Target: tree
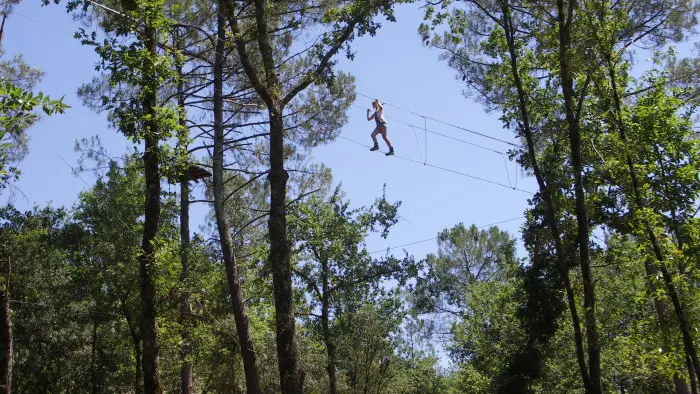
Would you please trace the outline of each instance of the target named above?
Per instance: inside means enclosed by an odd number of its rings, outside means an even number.
[[[515,242],[509,235],[495,227],[480,231],[475,225],[468,227],[461,223],[439,233],[437,239],[439,253],[426,256],[426,273],[418,278],[413,298],[414,307],[421,313],[435,313],[446,317],[444,321],[450,333],[449,350],[452,360],[458,365],[462,384],[461,389],[479,392],[495,392],[498,387],[497,379],[524,339],[525,331],[518,325],[517,312],[524,298],[522,280],[518,277],[519,267],[515,255]]]
[[[333,57],[357,34],[374,33],[379,26],[373,19],[379,12],[393,20],[390,1],[358,1],[332,5],[328,4],[283,2],[270,5],[260,0],[240,6],[237,1],[225,0],[221,4],[225,7],[240,60],[248,80],[258,96],[264,103],[268,112],[270,132],[270,167],[268,179],[270,183],[270,213],[268,223],[270,235],[270,248],[269,263],[272,270],[275,299],[278,361],[282,393],[301,393],[303,385],[298,369],[298,359],[295,338],[294,306],[290,252],[287,234],[286,203],[288,173],[284,167],[284,111],[295,98],[312,84],[331,80]],[[274,55],[275,38],[270,32],[279,29],[323,29],[316,44],[310,47],[308,53],[301,52],[301,58],[278,59]],[[291,76],[281,74],[289,80],[280,79],[280,67],[289,61],[309,66]],[[243,22],[243,16],[251,16],[252,23]],[[251,37],[255,45],[249,47],[246,37]],[[306,10],[303,14],[298,9]]]
[[[294,205],[290,213],[290,237],[295,245],[294,256],[298,261],[293,269],[308,289],[311,300],[309,308],[313,311],[320,308],[320,315],[309,311],[310,316],[314,316],[312,327],[322,339],[326,349],[329,393],[338,394],[337,371],[337,338],[340,334],[334,322],[346,314],[355,312],[359,305],[370,302],[377,296],[380,284],[393,277],[403,283],[415,268],[409,258],[402,261],[392,257],[382,260],[372,259],[361,243],[370,232],[376,231],[386,238],[389,228],[397,222],[397,213],[400,203],[389,203],[384,195],[369,208],[350,209],[349,202],[343,200],[339,185],[328,198],[312,197],[308,203]]]
[[[469,92],[476,92],[487,109],[501,112],[505,127],[516,127],[517,133],[525,139],[525,146],[517,151],[518,162],[535,176],[539,189],[532,202],[533,210],[548,228],[552,236],[539,239],[549,239],[552,244],[551,248],[541,244],[536,246],[538,252],[551,249],[556,256],[558,275],[565,290],[572,323],[578,363],[582,381],[587,382],[588,376],[579,314],[569,270],[575,263],[576,256],[567,235],[567,223],[562,220],[562,211],[567,205],[567,192],[571,187],[568,170],[565,161],[562,136],[557,134],[561,124],[549,114],[556,112],[550,101],[556,94],[555,73],[546,71],[542,57],[537,57],[530,47],[524,43],[536,37],[534,33],[542,25],[542,16],[528,12],[514,12],[514,6],[509,2],[486,4],[478,1],[469,3],[474,6],[465,10],[457,9],[451,13],[435,13],[435,8],[429,7],[425,19],[433,19],[433,28],[423,24],[420,29],[426,43],[445,50],[449,64],[458,71],[462,80],[468,82]],[[436,36],[430,41],[430,31],[446,19],[453,28],[444,33],[444,37]],[[442,2],[442,8],[447,8],[450,2]],[[524,30],[516,26],[527,26],[530,30]],[[484,37],[483,41],[468,37]]]
[[[46,115],[62,113],[69,107],[61,100],[52,100],[40,92],[35,94],[31,91],[40,80],[42,75],[41,71],[26,64],[21,55],[16,55],[13,59],[0,61],[0,189],[5,188],[9,180],[20,176],[18,168],[10,165],[23,159],[27,152],[27,139],[26,130],[39,120],[39,115],[35,110],[40,109]],[[18,0],[6,0],[0,4],[2,19],[0,23],[0,57],[5,54],[1,46],[5,24]]]
[[[398,346],[398,340],[391,335],[397,332],[403,319],[404,315],[401,310],[399,299],[391,296],[385,297],[379,297],[372,302],[361,306],[356,310],[341,316],[337,324],[346,334],[338,339],[338,347],[343,355],[339,364],[340,368],[346,371],[350,392],[361,393],[383,392],[394,379],[399,362],[393,353],[393,349]]]
[[[683,100],[675,93],[667,91],[665,78],[649,77],[652,87],[637,97],[635,104],[626,104],[619,101],[615,104],[617,120],[613,120],[616,133],[612,133],[604,140],[603,151],[612,156],[605,164],[601,163],[602,175],[615,185],[615,195],[619,195],[622,206],[610,209],[612,226],[621,233],[632,235],[640,241],[650,257],[643,263],[652,288],[662,287],[666,296],[670,299],[684,348],[692,370],[691,374],[698,374],[695,362],[697,355],[687,310],[688,306],[683,305],[682,286],[673,278],[684,277],[687,270],[684,263],[668,264],[693,249],[697,240],[683,235],[685,227],[694,221],[691,217],[698,192],[697,177],[697,163],[698,151],[688,119],[694,111],[682,114]],[[653,301],[658,318],[666,331],[671,327],[669,308],[664,298],[656,296]],[[657,283],[655,278],[661,276],[663,283]],[[611,83],[617,79],[611,74]],[[660,290],[653,293],[663,295]],[[620,95],[612,93],[613,98]],[[666,341],[666,347],[672,346]]]
[[[0,256],[5,274],[11,264],[11,278],[3,276],[3,288],[4,324],[9,323],[8,314],[11,319],[11,327],[3,326],[2,361],[2,376],[3,392],[24,392],[30,390],[53,392],[49,382],[61,374],[60,363],[74,357],[82,339],[76,330],[78,325],[64,313],[56,309],[54,302],[65,305],[69,295],[68,278],[69,267],[65,262],[60,244],[61,232],[67,217],[65,210],[49,208],[36,208],[27,212],[20,212],[8,206],[1,209],[2,225],[0,229]],[[80,370],[71,369],[63,371],[63,375],[76,387],[85,375]],[[53,337],[45,335],[48,328],[57,335]],[[72,330],[77,333],[72,336],[66,334]],[[73,309],[75,314],[84,312]]]
[[[231,236],[231,228],[224,207],[225,200],[224,171],[224,142],[223,103],[223,75],[226,27],[224,12],[219,5],[217,9],[217,28],[214,70],[214,140],[213,163],[213,184],[214,212],[226,271],[226,275],[239,338],[239,342],[245,370],[247,393],[254,394],[260,392],[255,349],[250,332],[248,319],[245,306],[238,265],[235,255],[233,240]]]
[[[145,203],[144,207],[145,219],[143,230],[142,251],[139,257],[140,272],[141,324],[140,328],[143,344],[142,364],[145,394],[162,392],[158,369],[159,351],[156,312],[156,293],[154,273],[155,258],[161,210],[161,163],[167,154],[163,152],[161,144],[178,126],[178,114],[173,108],[157,102],[162,80],[171,80],[176,70],[170,64],[169,58],[158,53],[158,31],[170,29],[170,22],[164,15],[164,2],[156,1],[125,1],[122,15],[104,20],[103,27],[115,35],[102,43],[96,42],[96,36],[82,32],[83,43],[94,46],[97,52],[102,58],[102,69],[109,72],[108,78],[111,86],[122,86],[126,89],[135,89],[136,93],[126,102],[117,97],[109,98],[102,104],[113,113],[113,118],[117,126],[127,137],[144,142]],[[135,41],[125,44],[117,41],[120,36],[131,36]],[[78,5],[71,3],[68,9],[72,9]]]
[[[34,111],[39,108],[47,115],[64,112],[68,107],[62,100],[52,100],[41,92],[34,94],[31,90],[41,76],[40,71],[31,68],[24,63],[18,54],[13,60],[0,62],[0,191],[6,187],[11,179],[19,177],[19,169],[11,165],[24,157],[27,150],[27,141],[26,130],[38,120],[39,115]],[[4,393],[10,394],[12,387],[13,340],[10,301],[10,289],[12,273],[12,258],[8,256],[0,282],[0,352],[0,386]],[[2,21],[0,25],[0,45],[4,34],[4,27],[15,1],[7,1],[2,4]],[[0,56],[5,52],[0,48]]]
[[[101,319],[97,325],[106,327],[113,326],[115,339],[128,343],[131,355],[124,356],[120,347],[104,345],[103,350],[105,356],[121,362],[132,362],[131,368],[124,368],[129,374],[113,372],[114,382],[103,381],[104,386],[118,388],[122,382],[130,384],[135,393],[143,393],[142,356],[143,348],[142,337],[139,331],[140,320],[138,290],[138,258],[140,246],[140,235],[143,231],[142,210],[142,194],[145,183],[138,167],[138,158],[134,156],[124,158],[124,169],[115,161],[108,163],[109,169],[103,178],[98,180],[91,190],[83,193],[76,208],[74,219],[80,235],[70,247],[70,258],[78,269],[73,276],[76,286],[86,288],[87,301],[94,303],[95,311],[108,309],[118,311],[117,315],[108,319]],[[96,360],[96,365],[102,364]]]
[[[33,111],[38,107],[46,114],[63,113],[67,106],[60,100],[52,100],[41,93],[35,94],[15,85],[11,82],[7,81],[0,85],[0,187],[4,187],[13,174],[18,175],[18,170],[14,167],[9,168],[6,166],[24,156],[21,152],[26,129],[34,123],[38,117]]]
[[[606,189],[592,170],[598,162],[594,139],[606,130],[595,120],[603,114],[614,113],[614,107],[607,98],[612,95],[599,94],[594,88],[610,77],[599,74],[607,59],[623,59],[628,48],[641,40],[657,45],[669,39],[677,40],[692,22],[689,2],[616,2],[612,3],[588,2],[526,3],[503,1],[492,3],[474,1],[450,11],[438,12],[430,6],[426,17],[433,20],[433,28],[446,20],[450,30],[428,42],[431,27],[424,25],[420,28],[427,42],[445,50],[445,57],[468,85],[471,92],[477,92],[488,109],[501,111],[505,127],[516,129],[518,135],[524,137],[526,146],[516,153],[520,163],[533,171],[541,191],[533,201],[533,213],[543,216],[549,228],[554,251],[559,261],[558,268],[571,313],[577,357],[582,380],[589,392],[601,392],[600,352],[595,314],[595,296],[589,234],[600,224],[601,218],[591,215]],[[577,302],[569,275],[573,259],[579,265],[584,292],[583,297],[585,331],[581,331],[578,319]],[[614,56],[596,58],[602,47]],[[583,354],[585,332],[588,351],[588,358]],[[538,245],[538,251],[551,250],[548,246]],[[452,3],[442,2],[443,9]],[[573,224],[569,217],[577,218]]]
[[[472,285],[484,281],[498,281],[505,280],[513,275],[517,266],[514,241],[508,234],[495,227],[481,231],[474,225],[467,227],[461,223],[439,233],[437,239],[439,253],[427,255],[425,264],[428,270],[424,277],[419,278],[416,291],[428,297],[415,299],[421,309],[450,313],[456,316],[462,316],[469,307],[467,300]]]

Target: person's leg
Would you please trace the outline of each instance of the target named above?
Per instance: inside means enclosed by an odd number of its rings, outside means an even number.
[[[378,127],[372,132],[371,137],[373,141],[373,147],[369,150],[374,151],[379,149],[377,138],[376,137],[378,133],[379,135],[379,127]]]
[[[389,148],[389,153],[388,151],[387,155],[393,155],[394,153],[394,149],[389,139],[388,138],[386,125],[379,126],[379,130],[384,140]]]
[[[387,127],[384,125],[383,125],[378,128],[378,129],[387,145],[390,149],[393,149],[390,141],[388,138],[387,131]]]

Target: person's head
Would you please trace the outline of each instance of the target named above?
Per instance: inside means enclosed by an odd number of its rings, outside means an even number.
[[[374,109],[378,109],[379,105],[378,103],[379,103],[378,99],[375,99],[372,103],[372,105]]]

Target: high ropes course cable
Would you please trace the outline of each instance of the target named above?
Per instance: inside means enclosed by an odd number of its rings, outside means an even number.
[[[505,188],[521,192],[527,194],[531,195],[535,194],[529,191],[497,182],[462,172],[428,163],[405,157],[398,155],[394,155],[396,158],[434,168],[440,170],[452,173],[469,178],[484,182]],[[343,139],[358,145],[368,148],[370,148],[370,146],[360,142],[344,136],[340,135],[339,137]]]
[[[402,120],[387,116],[388,119],[394,120],[407,126],[411,127],[414,131],[419,152],[421,157],[421,161],[397,155],[395,157],[407,161],[428,166],[433,168],[494,185],[532,195],[535,193],[517,187],[517,177],[516,180],[516,185],[508,185],[466,173],[432,164],[427,162],[427,133],[436,135],[498,154],[502,156],[505,164],[505,152],[494,149],[431,130],[427,128],[427,120],[429,120],[463,131],[515,147],[519,147],[517,144],[494,137],[441,120],[418,113],[414,111],[408,110],[396,105],[384,102],[384,104],[400,110],[423,118],[425,124],[422,128]],[[68,35],[72,35],[70,33],[44,22],[23,14],[18,15]],[[426,137],[425,144],[425,155],[420,149],[420,145],[417,138],[416,129],[422,129],[425,133]],[[88,2],[107,11],[120,15],[123,15],[115,10],[92,0],[85,0]],[[368,148],[371,146],[341,135],[339,137],[356,144]],[[372,99],[372,96],[357,92],[358,95]],[[506,171],[510,184],[510,174],[506,166]],[[355,107],[362,108],[358,106],[353,104]]]
[[[437,123],[441,124],[469,133],[476,135],[502,143],[518,148],[519,146],[518,144],[494,137],[460,126],[444,121],[428,116],[409,110],[403,108],[393,104],[382,102],[383,104],[420,117],[424,119],[433,121]],[[358,92],[355,93],[359,95],[371,99],[374,97]]]
[[[441,133],[427,128],[427,120],[429,120],[458,129],[459,130],[473,134],[515,147],[519,147],[517,144],[494,137],[444,121],[402,108],[396,105],[385,102],[383,104],[420,117],[424,119],[424,127],[418,126],[402,120],[384,115],[385,118],[392,120],[412,128],[413,130],[421,160],[417,160],[403,156],[393,155],[397,158],[452,173],[483,182],[506,188],[528,194],[533,195],[534,193],[517,187],[517,168],[516,173],[515,185],[512,184],[510,174],[507,163],[505,152]],[[508,185],[459,171],[429,163],[428,164],[427,139],[428,133],[482,149],[499,155],[503,160],[508,180]],[[421,151],[416,129],[422,130],[425,134],[425,154]],[[342,135],[338,137],[364,147],[370,148],[370,146]],[[371,99],[372,96],[357,92],[358,95]],[[355,104],[351,105],[362,110],[363,108]]]

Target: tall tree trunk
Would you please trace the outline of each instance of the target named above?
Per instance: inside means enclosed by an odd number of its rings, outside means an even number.
[[[574,174],[575,208],[578,232],[579,257],[583,283],[584,303],[583,302],[588,354],[589,378],[589,384],[586,391],[590,394],[602,394],[600,362],[600,346],[596,320],[596,313],[594,283],[591,272],[590,261],[589,221],[586,206],[586,199],[582,177],[583,171],[581,148],[580,114],[575,103],[570,51],[571,41],[571,26],[576,6],[575,0],[569,1],[565,10],[564,0],[557,0],[558,16],[559,40],[559,61],[561,85],[564,99],[564,107],[568,129],[571,153],[571,160]],[[582,96],[586,93],[584,87]]]
[[[145,134],[145,151],[143,157],[146,186],[145,213],[142,246],[142,252],[139,258],[140,265],[141,333],[143,344],[143,359],[142,363],[144,383],[144,390],[146,394],[161,394],[162,390],[159,374],[159,350],[157,338],[157,328],[155,299],[156,291],[153,276],[155,260],[155,249],[154,242],[158,234],[160,214],[160,182],[158,145],[159,141],[159,133],[156,109],[157,103],[157,86],[144,86],[144,107],[146,114],[150,115]],[[151,56],[157,56],[156,30],[148,24],[145,28],[145,46]]]
[[[522,119],[521,129],[525,137],[533,170],[546,207],[545,216],[555,244],[555,252],[557,256],[559,274],[563,283],[567,297],[567,302],[571,316],[574,335],[577,360],[584,387],[588,387],[589,379],[584,353],[583,338],[574,292],[570,280],[567,254],[561,240],[561,235],[556,218],[556,211],[551,194],[538,163],[527,103],[526,96],[518,68],[518,60],[514,36],[515,31],[510,14],[510,8],[507,0],[502,3],[504,20],[502,25],[505,31],[510,58],[511,70],[516,87],[518,98],[519,111]]]
[[[316,72],[309,74],[282,98],[282,85],[277,74],[279,69],[275,64],[273,41],[269,34],[268,23],[268,2],[264,0],[254,0],[256,37],[260,57],[264,71],[264,82],[258,72],[259,68],[253,64],[247,50],[247,43],[242,39],[243,35],[238,23],[235,0],[222,0],[226,7],[240,61],[247,76],[256,92],[265,103],[268,109],[270,133],[270,168],[268,178],[270,185],[270,211],[268,225],[270,240],[270,250],[268,260],[272,273],[275,307],[276,329],[276,344],[281,390],[283,394],[301,394],[303,390],[303,375],[299,369],[295,335],[294,305],[290,256],[290,247],[287,236],[286,203],[286,186],[289,175],[284,168],[284,132],[283,111],[286,104],[295,94],[300,92],[315,80],[308,75],[320,76],[320,72],[325,71],[331,58],[340,49],[340,45],[335,46],[324,55]],[[355,25],[351,23],[352,28],[345,30],[340,38],[341,43],[346,41],[354,30]]]
[[[284,128],[281,110],[270,109],[269,113],[270,119],[270,173],[268,177],[270,184],[271,200],[268,224],[270,240],[269,264],[272,270],[276,317],[277,351],[282,391],[286,394],[302,394],[303,380],[299,377],[298,358],[295,337],[295,324],[291,266],[290,261],[290,248],[287,237],[286,200],[286,189],[288,174],[284,168]]]
[[[336,363],[336,350],[335,343],[330,331],[329,322],[330,319],[329,314],[329,283],[328,262],[323,260],[322,265],[322,292],[321,296],[322,306],[321,315],[324,340],[326,347],[328,360],[327,365],[327,369],[329,380],[329,394],[337,394]]]
[[[270,211],[268,225],[270,240],[270,249],[268,261],[272,271],[275,304],[276,330],[276,346],[281,389],[284,394],[301,394],[303,390],[303,379],[300,375],[295,335],[294,305],[290,256],[290,247],[287,236],[286,198],[288,174],[284,167],[284,133],[283,112],[285,103],[282,102],[281,95],[282,86],[279,80],[274,62],[274,52],[268,32],[267,9],[268,5],[265,0],[255,0],[256,35],[262,62],[264,67],[270,130],[270,168],[268,178],[270,185]]]
[[[141,362],[142,358],[141,345],[141,339],[138,330],[126,305],[126,296],[119,296],[121,311],[125,318],[132,342],[134,354],[135,371],[134,386],[134,393],[139,394],[143,393],[142,384],[142,373]]]
[[[180,278],[183,283],[189,275],[190,238],[189,211],[190,186],[187,174],[187,167],[183,167],[180,184],[180,248],[181,270]],[[193,366],[188,357],[192,352],[192,346],[188,326],[188,315],[191,311],[188,302],[189,292],[182,296],[180,308],[180,319],[182,326],[181,336],[182,342],[180,351],[181,361],[181,394],[191,394],[193,387]],[[187,142],[189,135],[186,119],[186,115],[182,64],[178,63],[178,100],[179,122],[180,129],[178,137],[178,148],[182,161],[186,158],[188,153]],[[183,47],[182,41],[179,36],[176,40],[177,49]]]
[[[226,21],[223,10],[219,7],[217,14],[217,39],[214,69],[214,141],[213,164],[213,186],[215,214],[222,252],[227,275],[228,284],[244,367],[246,382],[247,394],[256,394],[260,392],[256,356],[247,316],[239,272],[234,252],[234,247],[224,203],[224,152],[223,97],[223,75],[226,25]]]
[[[608,73],[610,80],[618,132],[624,147],[628,147],[629,143],[624,122],[622,118],[622,105],[618,90],[616,69],[614,64],[609,58],[607,61]],[[624,150],[625,160],[633,191],[633,201],[630,208],[635,216],[639,208],[644,208],[646,205],[641,196],[639,189],[639,182],[632,157],[628,152]],[[697,354],[694,347],[691,334],[683,332],[685,323],[683,309],[679,314],[677,310],[675,315],[683,317],[678,319],[686,354],[693,360],[697,360]],[[656,237],[648,220],[642,219],[658,264],[664,265],[664,258]],[[669,319],[667,304],[662,300],[654,296],[654,306],[663,331],[667,331]],[[677,394],[690,394],[690,389],[688,383],[674,375],[674,385]],[[645,264],[645,270],[648,277],[652,278],[657,276],[659,270],[657,264],[647,260]],[[675,294],[676,290],[672,283],[666,285],[668,294]],[[664,335],[664,339],[667,341],[670,335]],[[697,362],[690,364],[696,366]]]
[[[7,268],[4,283],[0,282],[0,394],[11,394],[13,351],[13,338],[11,316],[10,299],[11,262],[8,257],[7,264]]]
[[[700,376],[700,364],[698,361],[697,354],[693,340],[691,330],[684,310],[682,306],[674,285],[673,285],[671,276],[666,267],[665,264],[660,264],[660,268],[665,286],[668,294],[671,299],[682,336],[684,347],[691,360],[691,364],[695,372],[696,376]]]

